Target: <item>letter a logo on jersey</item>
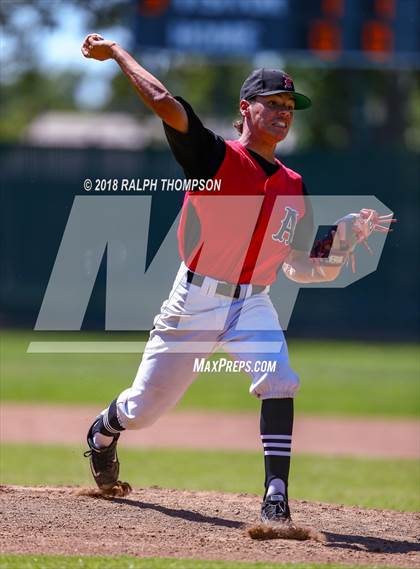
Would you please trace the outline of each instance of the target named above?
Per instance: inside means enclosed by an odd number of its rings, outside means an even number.
[[[297,222],[298,211],[287,206],[285,209],[286,210],[284,218],[282,219],[281,226],[278,232],[272,235],[272,239],[288,245],[293,239],[294,234]]]

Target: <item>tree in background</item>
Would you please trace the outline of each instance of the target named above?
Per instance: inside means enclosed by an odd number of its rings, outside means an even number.
[[[124,20],[130,5],[130,1],[112,0],[101,1],[65,0],[56,3],[39,0],[28,0],[21,2],[10,0],[1,0],[0,5],[1,47],[0,102],[2,111],[0,119],[0,141],[12,142],[19,141],[27,125],[40,113],[53,110],[60,111],[74,111],[80,109],[77,93],[84,76],[83,71],[60,71],[48,69],[42,57],[43,42],[48,35],[60,28],[60,19],[56,8],[68,7],[79,13],[82,20],[84,29],[78,39],[81,43],[83,37],[83,33],[93,29],[107,29]]]

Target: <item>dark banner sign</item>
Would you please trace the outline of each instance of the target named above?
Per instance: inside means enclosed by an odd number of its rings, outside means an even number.
[[[136,0],[135,34],[137,46],[168,49],[188,53],[249,56],[259,51],[273,51],[296,56],[307,56],[333,62],[355,61],[382,64],[404,64],[410,66],[420,66],[420,3],[416,0]]]

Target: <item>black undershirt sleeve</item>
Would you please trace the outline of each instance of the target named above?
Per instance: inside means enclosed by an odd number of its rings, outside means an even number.
[[[226,146],[223,138],[205,127],[202,123],[200,119],[195,113],[190,104],[180,97],[175,97],[183,106],[187,112],[188,120],[188,131],[184,133],[178,131],[165,123],[163,123],[165,133],[173,155],[184,171],[186,178],[199,179],[208,179],[213,177],[219,169],[224,159],[226,151]]]

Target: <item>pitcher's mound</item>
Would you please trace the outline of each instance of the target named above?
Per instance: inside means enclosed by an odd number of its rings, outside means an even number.
[[[353,507],[291,500],[292,521],[299,530],[295,535],[264,535],[259,523],[260,497],[246,494],[228,494],[213,492],[196,492],[157,488],[135,489],[127,496],[101,496],[89,489],[62,487],[34,487],[2,486],[0,490],[3,514],[0,518],[0,546],[3,553],[15,553],[117,556],[121,555],[253,561],[276,563],[337,563],[400,567],[420,567],[420,550],[416,537],[420,520],[418,514],[361,509]],[[260,527],[258,539],[251,539],[250,531]]]

